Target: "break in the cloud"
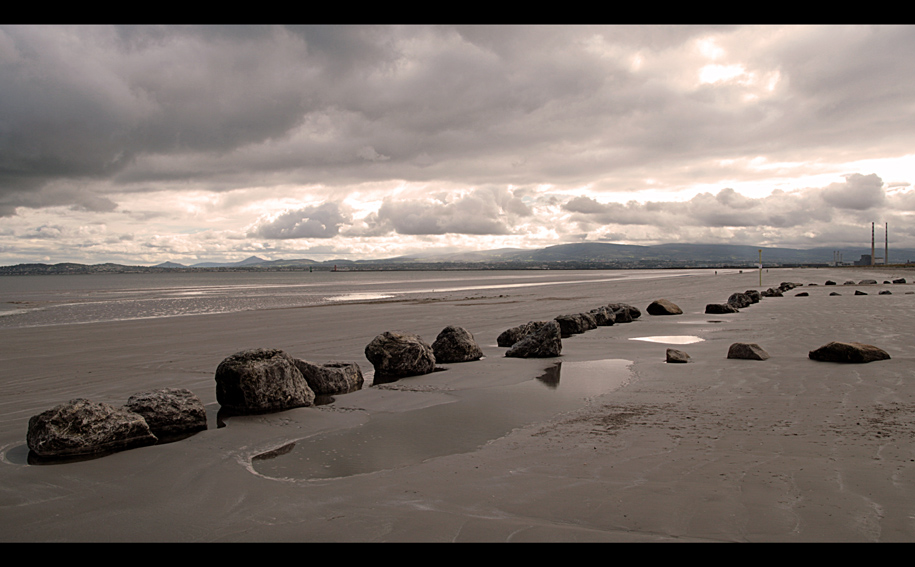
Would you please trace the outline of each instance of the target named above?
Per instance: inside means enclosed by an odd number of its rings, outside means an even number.
[[[762,245],[836,246],[864,239],[869,222],[891,222],[897,245],[915,246],[915,236],[904,229],[913,208],[911,179],[915,113],[910,102],[915,83],[905,56],[915,45],[915,28],[908,26],[568,26],[0,26],[0,263],[47,260],[146,262],[240,259],[252,253],[289,258],[318,252],[368,258],[433,247],[453,249],[542,246],[585,239],[636,243],[738,241]],[[106,227],[104,236],[86,227]]]

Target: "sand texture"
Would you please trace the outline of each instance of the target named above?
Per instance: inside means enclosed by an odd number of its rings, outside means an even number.
[[[824,281],[915,279],[913,271],[886,269],[771,269],[759,287],[756,272],[498,290],[444,293],[401,300],[227,314],[2,330],[0,393],[0,541],[539,541],[915,541],[915,294],[915,284],[824,287]],[[77,396],[122,406],[132,393],[159,388],[189,388],[207,405],[209,429],[179,442],[130,450],[93,460],[56,465],[28,466],[24,441],[29,417]],[[356,361],[366,373],[366,387],[322,406],[226,419],[226,428],[216,428],[215,368],[224,358],[242,349],[275,348],[311,362]],[[470,330],[485,354],[479,361],[440,365],[444,370],[372,388],[364,348],[375,336],[391,329],[418,334],[430,343],[447,324]],[[495,338],[510,327],[612,303],[627,302],[643,310],[640,319],[564,338],[561,358],[507,359]],[[707,303],[724,303],[732,293],[777,286],[782,281],[820,284],[804,288],[810,297],[769,297],[734,314],[705,315]],[[807,354],[831,341],[858,342],[883,348],[892,358],[865,364],[837,364],[810,360]],[[726,359],[734,342],[758,343],[771,357],[764,361]],[[681,316],[652,316],[643,309],[661,297],[682,308]],[[672,346],[689,354],[687,364],[666,364],[665,351]],[[653,336],[702,338],[701,342],[629,340]]]

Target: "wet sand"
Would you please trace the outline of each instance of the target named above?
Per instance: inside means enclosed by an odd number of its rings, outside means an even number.
[[[0,400],[0,541],[914,541],[915,537],[915,299],[915,285],[822,286],[826,280],[915,278],[915,271],[886,269],[771,270],[763,276],[763,289],[787,281],[820,284],[804,288],[811,296],[770,298],[732,315],[704,315],[706,303],[723,303],[732,292],[760,288],[756,272],[515,289],[447,292],[402,300],[150,320],[2,330]],[[341,396],[331,405],[227,420],[227,427],[217,429],[214,372],[221,359],[243,348],[274,347],[311,361],[348,360],[370,370],[362,349],[378,333],[394,329],[420,333],[429,343],[448,323],[467,327],[482,345],[486,358],[474,363],[443,365],[447,370]],[[48,466],[26,464],[25,434],[29,417],[76,396],[121,405],[133,392],[160,387],[186,387],[197,393],[212,415],[209,430],[180,442],[126,451],[90,461]],[[539,360],[504,359],[495,339],[502,330],[531,320],[587,310],[609,302],[629,302],[643,310],[641,319],[564,339],[562,358]],[[858,341],[883,347],[893,359],[862,365],[811,362],[806,353],[832,340]],[[727,360],[728,345],[737,341],[759,343],[772,357],[765,361]],[[683,316],[649,316],[644,307],[662,297],[682,307]],[[686,335],[704,340],[679,346],[630,338]],[[668,345],[690,354],[691,364],[665,364],[664,353]],[[282,454],[262,461],[254,458],[272,450]]]

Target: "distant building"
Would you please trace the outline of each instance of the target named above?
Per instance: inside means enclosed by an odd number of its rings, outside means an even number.
[[[859,266],[870,266],[871,264],[871,255],[862,255],[860,259],[859,260],[854,262],[854,265]]]

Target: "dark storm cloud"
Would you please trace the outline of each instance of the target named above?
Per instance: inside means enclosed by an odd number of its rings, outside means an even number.
[[[255,235],[265,238],[276,239],[319,238],[331,238],[339,234],[340,226],[349,221],[349,217],[341,212],[339,205],[329,202],[321,205],[285,212],[272,221],[261,225],[254,231]]]

